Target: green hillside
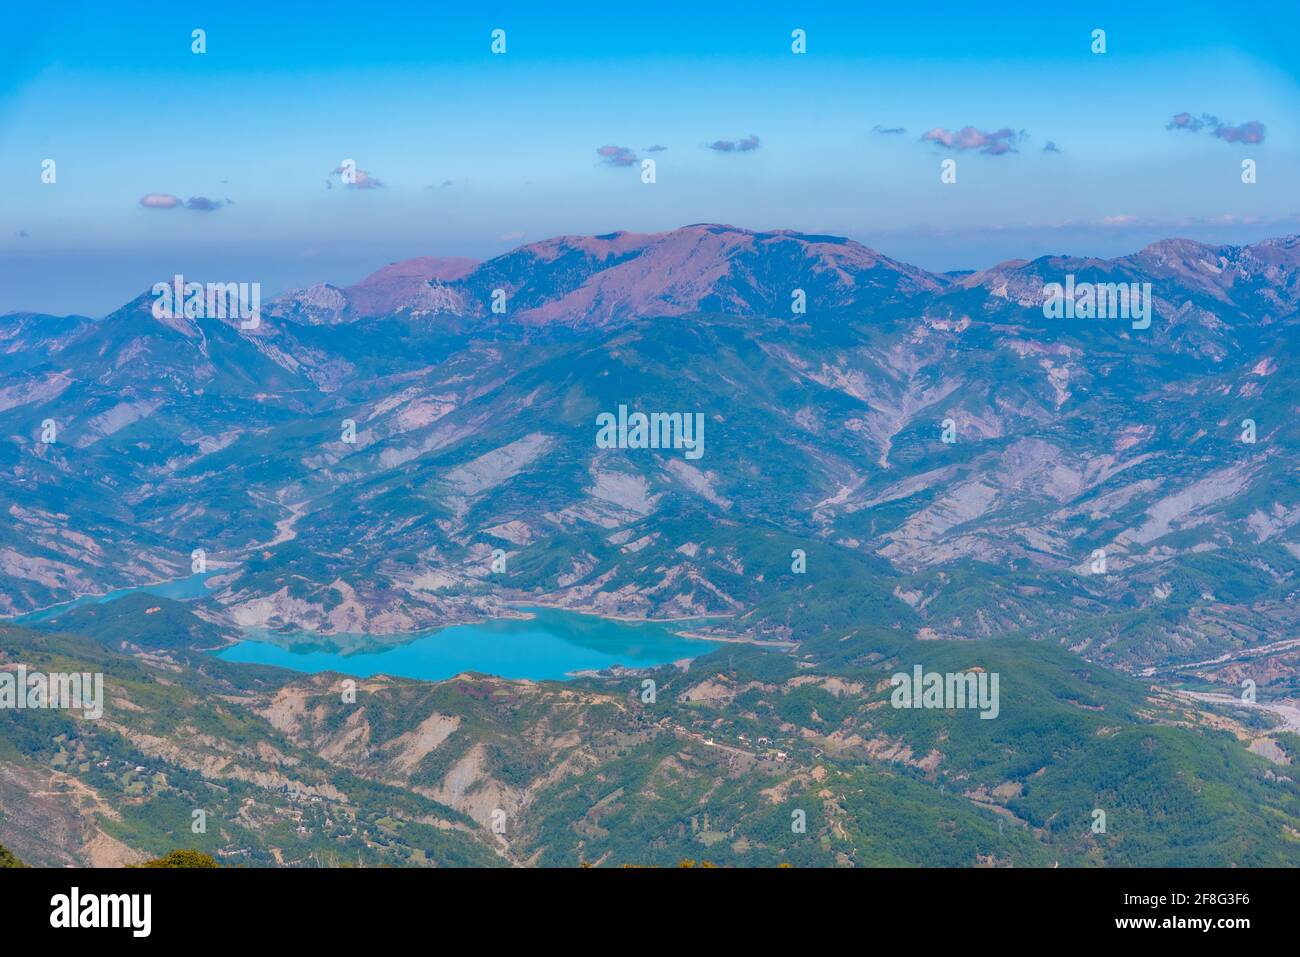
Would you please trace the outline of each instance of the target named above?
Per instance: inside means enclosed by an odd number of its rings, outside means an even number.
[[[1296,735],[1271,733],[1267,714],[1208,710],[1143,681],[1085,661],[1053,642],[1010,637],[977,642],[912,638],[908,606],[885,593],[874,564],[819,562],[819,572],[790,584],[746,615],[769,635],[797,640],[777,648],[728,643],[686,665],[562,682],[516,682],[471,674],[437,683],[378,677],[358,682],[355,702],[341,694],[340,675],[306,675],[226,662],[187,645],[204,624],[185,603],[163,604],[176,638],[131,639],[142,608],[126,599],[77,619],[95,638],[52,630],[0,628],[0,644],[9,658],[51,671],[104,671],[106,716],[96,723],[64,712],[0,711],[0,764],[68,776],[108,809],[93,816],[96,829],[145,858],[187,846],[223,864],[364,865],[667,865],[697,857],[720,865],[873,866],[1292,866],[1300,864],[1300,787],[1287,767],[1247,750],[1253,741],[1271,741],[1285,761],[1300,759]],[[891,706],[891,674],[925,672],[998,675],[997,718],[982,719],[978,710],[901,709]],[[206,833],[191,831],[195,808],[207,812]],[[654,701],[641,700],[645,680],[655,681]],[[14,826],[0,810],[0,838]]]
[[[4,845],[0,844],[0,868],[17,868],[26,866],[10,851]]]

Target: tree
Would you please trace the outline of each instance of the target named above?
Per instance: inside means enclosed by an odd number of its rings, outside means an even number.
[[[211,856],[194,849],[179,849],[171,852],[164,857],[148,861],[137,866],[144,868],[215,868],[219,866]]]

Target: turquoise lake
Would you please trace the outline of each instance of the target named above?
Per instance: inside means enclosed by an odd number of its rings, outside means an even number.
[[[185,578],[152,585],[120,589],[100,595],[84,596],[68,602],[16,617],[8,620],[17,624],[33,624],[52,620],[73,609],[84,605],[108,603],[137,592],[182,601],[194,600],[206,594],[205,580],[215,574],[210,571]]]
[[[518,679],[563,680],[578,671],[599,670],[614,666],[651,667],[700,656],[716,649],[716,644],[682,636],[671,625],[649,622],[625,622],[556,609],[524,608],[530,619],[502,619],[478,624],[453,626],[414,634],[406,642],[381,647],[369,636],[339,636],[339,640],[306,632],[273,635],[249,630],[246,639],[216,654],[227,661],[274,665],[306,673],[333,671],[364,678],[379,673],[426,680],[440,680],[468,671]],[[10,620],[21,625],[52,621],[73,608],[89,604],[110,602],[137,592],[183,601],[193,600],[206,595],[205,580],[213,574],[209,572],[165,583],[117,590],[98,596],[88,596]],[[341,650],[361,646],[362,650]]]
[[[218,653],[226,661],[274,665],[306,673],[333,671],[360,677],[382,674],[427,680],[442,680],[468,670],[513,679],[564,680],[577,671],[605,669],[614,666],[649,667],[700,656],[716,649],[715,643],[681,636],[664,624],[623,622],[554,609],[528,608],[531,619],[501,619],[484,623],[452,626],[416,635],[408,642],[379,650],[342,653],[325,638],[314,634],[276,635],[273,640],[261,640],[251,631],[248,638]]]

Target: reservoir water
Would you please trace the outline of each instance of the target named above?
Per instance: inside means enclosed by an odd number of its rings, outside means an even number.
[[[101,595],[87,595],[74,600],[8,619],[13,624],[28,625],[50,621],[75,608],[90,604],[104,604],[137,592],[182,601],[192,600],[204,596],[207,592],[205,581],[214,574],[210,571],[183,578],[151,585],[131,587],[111,591]]]
[[[217,653],[227,661],[274,665],[308,673],[334,671],[359,677],[382,674],[427,680],[442,680],[468,670],[513,679],[563,680],[577,671],[605,669],[613,666],[648,667],[700,656],[716,649],[715,643],[681,636],[665,624],[617,621],[555,609],[523,608],[534,617],[527,619],[500,619],[484,623],[451,626],[417,635],[401,645],[345,652],[340,647],[354,642],[355,635],[336,643],[325,637],[309,633],[267,635],[249,631],[246,639]]]
[[[469,670],[509,678],[560,681],[578,671],[599,670],[615,666],[650,667],[700,656],[716,649],[715,643],[681,636],[675,625],[651,622],[627,622],[550,608],[525,608],[528,619],[500,619],[479,624],[459,625],[417,633],[400,643],[358,635],[324,636],[308,632],[273,633],[247,630],[244,640],[217,653],[227,661],[274,665],[306,673],[333,671],[365,678],[378,673],[427,680],[441,680]],[[112,591],[102,595],[84,597],[9,620],[16,624],[34,625],[52,621],[72,609],[91,603],[108,603],[137,592],[186,602],[206,596],[208,572],[169,582]]]

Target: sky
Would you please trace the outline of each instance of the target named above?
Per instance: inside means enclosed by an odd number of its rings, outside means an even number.
[[[389,262],[426,254],[486,258],[553,235],[665,230],[699,221],[850,236],[894,258],[935,270],[983,268],[1005,259],[1054,254],[1116,256],[1169,236],[1237,243],[1300,232],[1300,4],[1144,3],[677,3],[253,3],[14,4],[0,34],[0,309],[102,315],[177,272],[202,280],[262,282],[265,296],[321,280],[347,285]],[[944,160],[956,160],[956,183],[940,182]],[[492,32],[505,30],[505,53],[492,53]],[[1256,162],[1256,183],[1241,182],[1246,159]],[[205,30],[206,52],[193,52],[193,30]],[[351,183],[338,172],[348,159],[360,170]],[[806,53],[791,50],[795,29],[806,35]],[[1096,29],[1105,30],[1105,53],[1092,52]],[[655,182],[642,182],[646,159],[655,161]],[[43,182],[46,160],[54,160],[54,182]]]

